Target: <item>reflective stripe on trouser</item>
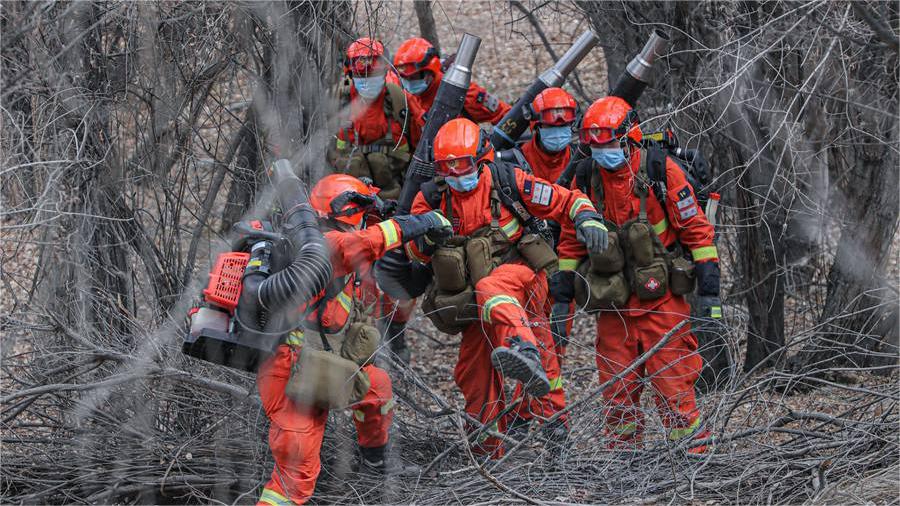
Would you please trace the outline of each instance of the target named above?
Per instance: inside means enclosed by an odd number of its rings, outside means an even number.
[[[269,488],[264,488],[257,504],[262,504],[274,506],[292,506],[294,503],[279,493]]]
[[[291,503],[304,504],[313,493],[320,470],[320,452],[328,414],[326,410],[296,404],[283,393],[291,373],[291,366],[296,354],[296,347],[280,344],[275,354],[261,365],[257,377],[257,385],[264,410],[270,421],[269,444],[275,463],[271,478],[266,484],[258,504],[286,504],[271,502],[283,498]],[[361,408],[369,418],[370,410],[377,414],[363,424],[357,423],[358,442],[362,446],[379,446],[386,443],[393,412],[382,416],[379,409],[393,397],[389,379],[384,371],[370,365],[364,369],[370,377],[371,387],[359,405],[369,403]]]
[[[492,366],[490,356],[495,347],[507,344],[507,339],[518,334],[525,340],[536,344],[535,335],[527,325],[526,314],[545,315],[548,289],[545,272],[537,274],[525,265],[513,263],[499,266],[476,284],[476,295],[479,304],[483,309],[487,300],[495,296],[505,296],[513,298],[517,303],[503,303],[494,305],[490,312],[490,322],[483,321],[475,322],[464,329],[459,350],[458,361],[454,370],[454,380],[461,390],[465,400],[465,410],[469,415],[483,423],[492,423],[503,410],[505,402],[502,376]],[[487,437],[473,450],[496,458],[503,454],[501,441],[494,437]],[[506,431],[506,419],[496,420],[498,431],[502,433]]]
[[[664,425],[670,429],[689,427],[699,418],[695,397],[694,386],[703,362],[697,351],[697,342],[688,324],[661,349],[646,361],[644,365],[613,384],[602,393],[607,404],[606,413],[607,430],[613,435],[615,427],[634,423],[639,433],[643,422],[639,404],[644,378],[649,378],[659,413]],[[690,314],[689,306],[683,297],[673,296],[651,311],[632,316],[625,311],[601,313],[597,323],[596,358],[600,383],[605,382],[624,369],[659,340],[664,333]]]

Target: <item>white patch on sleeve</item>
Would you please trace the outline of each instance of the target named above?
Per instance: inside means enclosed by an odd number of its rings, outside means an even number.
[[[552,198],[553,190],[551,186],[543,183],[535,183],[531,201],[535,204],[542,205],[549,205]]]
[[[695,203],[695,200],[693,196],[687,196],[689,197],[677,201],[677,207],[682,210],[687,207],[690,206]]]
[[[491,112],[496,112],[500,105],[500,99],[490,94],[485,94],[483,103],[486,108]]]
[[[680,218],[683,220],[687,219],[696,215],[698,211],[696,206],[692,206],[686,209],[682,209],[680,212]]]

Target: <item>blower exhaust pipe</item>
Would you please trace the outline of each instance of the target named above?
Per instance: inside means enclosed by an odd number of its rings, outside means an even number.
[[[646,87],[652,80],[652,67],[657,60],[664,55],[670,41],[669,35],[659,29],[655,29],[639,54],[634,57],[628,64],[624,73],[618,79],[610,94],[621,98],[634,107]]]

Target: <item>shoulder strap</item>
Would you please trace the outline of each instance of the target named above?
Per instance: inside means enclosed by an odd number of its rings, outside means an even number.
[[[517,148],[513,148],[512,151],[516,161],[519,167],[529,174],[533,174],[533,170],[525,157],[523,152]]]
[[[386,93],[385,100],[383,101],[385,114],[392,117],[396,121],[402,125],[407,115],[407,102],[405,94],[399,86],[393,83],[385,83]]]
[[[666,212],[665,202],[667,193],[667,178],[666,174],[667,166],[667,154],[665,149],[655,142],[651,142],[648,146],[644,148],[641,155],[642,159],[641,165],[645,167],[645,177],[653,191],[664,212]]]
[[[522,223],[525,228],[528,232],[543,235],[547,232],[545,222],[535,217],[528,212],[517,186],[515,176],[515,167],[510,164],[502,162],[494,162],[489,164],[492,177],[492,184],[495,188],[499,187],[498,195],[500,202],[516,216]]]

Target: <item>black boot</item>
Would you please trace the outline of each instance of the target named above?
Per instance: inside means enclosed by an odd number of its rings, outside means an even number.
[[[422,471],[418,466],[412,465],[404,465],[397,462],[397,459],[388,457],[386,449],[387,445],[371,448],[359,447],[360,453],[360,459],[359,472],[377,476],[416,476]]]
[[[491,360],[494,367],[503,375],[522,382],[527,393],[535,397],[542,397],[550,392],[550,383],[542,366],[538,349],[532,344],[522,340],[518,335],[509,339],[509,347],[498,347],[491,353]]]
[[[406,322],[392,322],[388,325],[386,337],[390,345],[391,350],[398,358],[402,362],[407,365],[409,364],[411,356],[411,352],[407,346],[405,338],[405,332]]]
[[[557,420],[549,424],[545,424],[542,428],[542,432],[546,442],[546,447],[549,452],[552,461],[558,464],[564,461],[568,454],[571,447],[568,428],[563,421]]]

